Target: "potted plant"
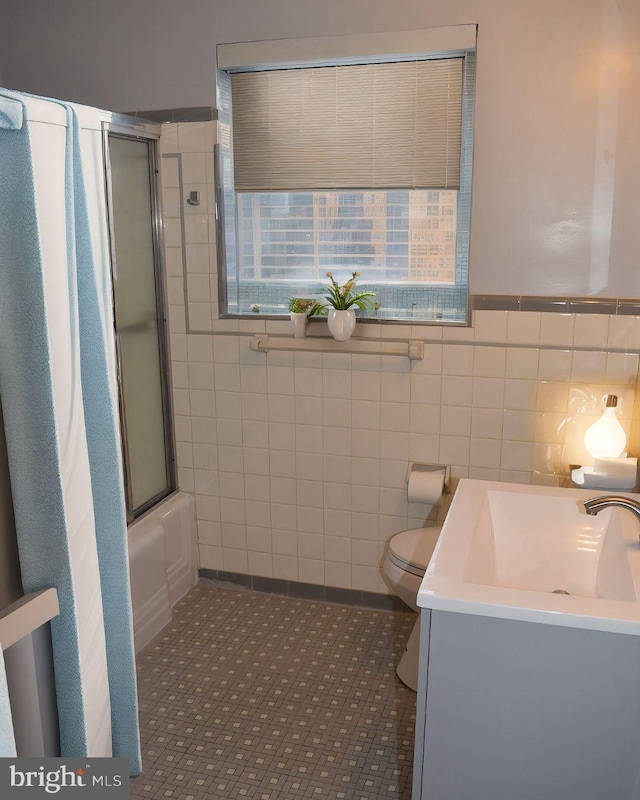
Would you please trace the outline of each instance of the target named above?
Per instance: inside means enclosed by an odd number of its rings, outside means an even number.
[[[374,292],[355,292],[356,280],[360,275],[358,271],[353,272],[350,279],[340,286],[334,278],[330,271],[325,274],[330,279],[331,283],[326,289],[328,293],[325,297],[330,307],[328,314],[328,327],[334,338],[339,341],[347,341],[354,332],[356,323],[354,305],[364,311],[373,310],[376,305]]]
[[[306,328],[308,317],[318,312],[321,306],[314,299],[300,298],[291,298],[289,304],[290,317],[292,321],[294,338],[303,338],[306,334]]]

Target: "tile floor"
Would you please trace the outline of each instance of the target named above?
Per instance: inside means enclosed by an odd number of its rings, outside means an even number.
[[[226,588],[202,581],[175,608],[172,623],[137,657],[144,774],[132,782],[132,798],[196,800],[207,798],[253,798],[257,800],[294,800],[300,798],[359,800],[410,800],[416,696],[397,679],[394,669],[415,618],[412,614],[353,607]]]

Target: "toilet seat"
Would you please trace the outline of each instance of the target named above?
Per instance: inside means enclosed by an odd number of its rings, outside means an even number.
[[[397,534],[391,538],[389,544],[388,559],[399,568],[416,576],[423,577],[436,544],[441,528],[437,527],[410,529]]]

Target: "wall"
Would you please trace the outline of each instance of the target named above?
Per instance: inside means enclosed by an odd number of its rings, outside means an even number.
[[[500,311],[476,311],[473,328],[358,324],[356,336],[368,340],[422,339],[425,343],[425,360],[411,362],[399,356],[355,355],[332,352],[330,339],[325,353],[285,352],[256,353],[249,348],[253,334],[291,335],[290,321],[217,320],[217,281],[213,216],[212,151],[216,130],[212,122],[164,125],[161,141],[163,201],[179,483],[183,490],[195,492],[201,567],[370,591],[387,592],[379,568],[387,541],[395,532],[443,518],[450,496],[439,509],[407,503],[406,476],[409,460],[451,465],[455,483],[461,477],[559,485],[572,464],[591,463],[581,444],[586,429],[600,414],[602,396],[609,391],[621,396],[620,420],[632,439],[632,453],[640,452],[639,424],[633,416],[640,350],[640,317]],[[201,192],[202,206],[187,206],[183,200],[194,189]],[[311,322],[311,336],[327,336],[326,321]]]
[[[636,143],[640,121],[640,4],[635,0],[458,0],[406,0],[400,4],[381,0],[207,0],[111,0],[108,4],[99,0],[0,0],[3,80],[15,88],[74,100],[121,111],[215,104],[215,47],[218,42],[361,33],[468,23],[479,24],[476,127],[470,272],[473,293],[640,296],[640,271],[634,267],[640,247],[640,150]]]

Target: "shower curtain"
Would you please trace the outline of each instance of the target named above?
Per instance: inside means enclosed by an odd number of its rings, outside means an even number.
[[[96,110],[0,89],[0,385],[24,592],[56,587],[61,611],[51,625],[62,756],[129,757],[132,775],[141,771],[124,500],[119,441],[111,292],[102,155],[102,115]]]

